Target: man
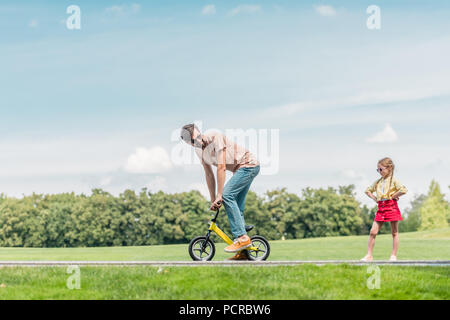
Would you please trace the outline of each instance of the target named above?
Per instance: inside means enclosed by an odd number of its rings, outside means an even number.
[[[224,251],[237,254],[229,260],[243,260],[248,258],[243,250],[251,246],[251,240],[246,231],[244,216],[245,199],[253,180],[258,174],[260,170],[260,166],[256,157],[243,147],[239,146],[222,134],[214,132],[206,134],[202,134],[194,124],[187,124],[181,130],[181,137],[183,141],[195,147],[195,152],[199,157],[205,172],[207,185],[210,193],[211,205],[210,210],[218,210],[223,202],[230,223],[231,231],[235,240],[232,244],[226,247]],[[226,175],[226,170],[233,172],[233,176],[224,187]],[[217,167],[217,195],[216,192],[216,183],[212,167],[212,165]]]

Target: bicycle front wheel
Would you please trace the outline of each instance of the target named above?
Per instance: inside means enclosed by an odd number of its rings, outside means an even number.
[[[211,239],[206,240],[206,236],[200,236],[195,238],[190,242],[188,250],[191,257],[194,261],[208,261],[212,260],[215,254],[215,246]]]

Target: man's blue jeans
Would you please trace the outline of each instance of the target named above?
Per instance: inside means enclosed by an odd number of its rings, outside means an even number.
[[[238,169],[224,187],[222,197],[224,206],[227,213],[233,236],[235,239],[245,234],[246,234],[244,216],[245,199],[253,180],[258,174],[260,170],[260,165],[253,167],[246,167]]]

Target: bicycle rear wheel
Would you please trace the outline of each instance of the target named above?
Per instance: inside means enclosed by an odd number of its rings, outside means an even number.
[[[256,261],[263,261],[267,259],[269,257],[270,253],[270,247],[269,243],[264,237],[256,235],[251,237],[252,245],[252,247],[256,247],[257,249],[256,250],[248,249],[246,251],[249,260]]]

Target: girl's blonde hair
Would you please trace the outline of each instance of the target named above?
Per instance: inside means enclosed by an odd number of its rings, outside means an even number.
[[[378,165],[380,165],[380,164],[384,167],[388,168],[389,169],[391,178],[389,188],[388,190],[390,190],[392,184],[392,180],[393,180],[395,166],[391,158],[387,157],[384,158],[378,161]],[[378,186],[378,183],[384,178],[380,178],[377,183]]]

